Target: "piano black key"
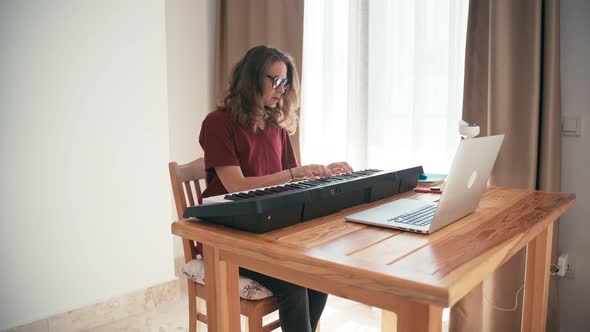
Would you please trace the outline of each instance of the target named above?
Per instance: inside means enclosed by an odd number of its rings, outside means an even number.
[[[364,175],[355,172],[354,173],[350,173],[344,174],[341,176],[347,179],[362,177]]]
[[[337,181],[343,181],[347,179],[347,177],[340,175],[337,175],[333,176],[333,179]]]
[[[315,187],[321,184],[314,181],[307,181],[305,182],[304,183],[304,184],[310,186]]]
[[[276,186],[271,188],[272,189],[274,189],[278,191],[279,192],[281,192],[289,190],[290,189],[285,188],[281,186]]]
[[[288,184],[284,186],[291,189],[302,189],[305,187],[297,184]]]
[[[235,195],[226,195],[225,194],[224,199],[234,201],[239,200],[239,198],[234,196]]]

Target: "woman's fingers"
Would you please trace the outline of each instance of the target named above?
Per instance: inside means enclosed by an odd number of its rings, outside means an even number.
[[[323,165],[317,164],[312,164],[308,165],[302,166],[296,169],[296,171],[297,177],[308,178],[313,178],[330,176],[331,172],[329,168]]]
[[[310,176],[315,177],[326,177],[331,175],[331,172],[329,168],[323,165],[317,164],[311,164],[313,165],[309,165],[311,172]]]
[[[349,164],[346,162],[335,162],[327,166],[319,164],[311,164],[299,167],[296,170],[296,177],[314,178],[321,177],[327,177],[335,174],[348,173],[353,171]]]
[[[331,176],[332,174],[331,170],[327,167],[323,165],[321,165],[322,169],[322,176],[326,177],[327,176]]]
[[[344,173],[348,173],[353,171],[352,168],[347,162],[343,161],[344,162],[337,162],[331,163],[328,167],[332,173],[337,173],[335,174]]]

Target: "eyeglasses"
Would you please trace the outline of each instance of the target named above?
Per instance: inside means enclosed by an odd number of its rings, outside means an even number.
[[[273,89],[275,89],[279,87],[281,84],[286,90],[289,86],[289,82],[288,78],[284,78],[279,76],[274,76],[266,75],[266,74],[264,75],[272,80],[272,85]]]

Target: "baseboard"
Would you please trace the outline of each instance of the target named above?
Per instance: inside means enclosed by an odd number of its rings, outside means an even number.
[[[154,309],[164,304],[176,301],[180,298],[180,279],[179,279],[154,286],[88,306],[53,316],[16,327],[4,331],[11,332],[57,332],[84,331]]]
[[[183,275],[182,270],[182,269],[186,263],[185,260],[184,256],[178,256],[174,257],[174,265],[175,275],[176,277],[180,277]]]

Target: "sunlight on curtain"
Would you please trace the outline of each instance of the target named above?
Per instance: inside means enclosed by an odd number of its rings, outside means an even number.
[[[396,169],[422,164],[426,172],[447,172],[458,143],[457,125],[462,110],[463,72],[468,0],[371,1],[365,0],[305,0],[301,126],[302,163],[328,163],[333,161],[348,160],[355,169],[367,168]]]

